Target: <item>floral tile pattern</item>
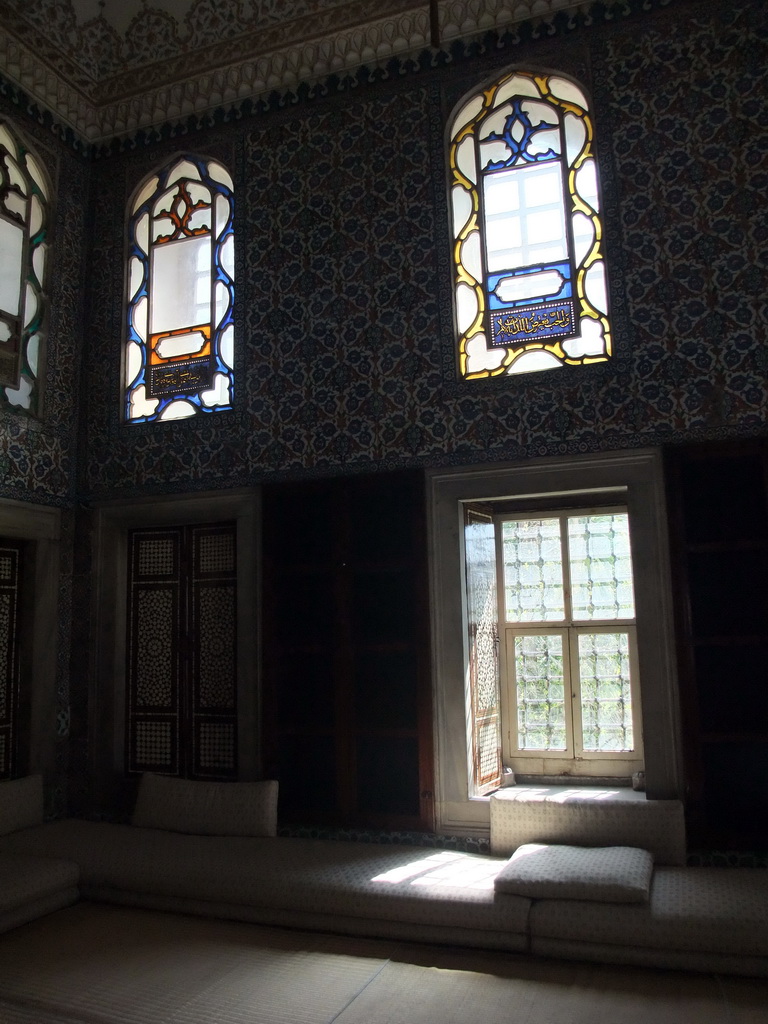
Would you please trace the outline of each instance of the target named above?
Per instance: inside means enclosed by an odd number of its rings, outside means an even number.
[[[564,36],[558,43],[562,68],[591,67],[602,176],[616,357],[608,364],[463,384],[456,382],[448,260],[443,125],[460,92],[449,67],[423,83],[418,76],[242,119],[182,140],[221,157],[235,172],[238,266],[237,325],[240,363],[235,413],[146,429],[118,424],[122,277],[120,213],[133,184],[177,148],[182,138],[95,164],[96,270],[91,283],[103,300],[93,306],[88,463],[82,483],[91,496],[252,484],[265,477],[468,463],[761,433],[767,413],[765,300],[760,291],[768,250],[760,197],[768,186],[764,160],[768,118],[755,59],[766,17],[743,5],[691,17],[687,32],[671,38],[662,13],[640,33],[629,22]],[[481,81],[502,64],[498,53],[461,64],[460,82]],[[529,40],[523,58],[551,66],[556,44]],[[508,40],[508,64],[522,57]],[[109,366],[110,387],[98,386]]]
[[[765,434],[768,415],[767,263],[768,110],[763,81],[768,8],[752,0],[672,5],[644,14],[629,17],[575,28],[555,25],[550,37],[520,30],[465,50],[441,67],[394,62],[385,73],[330,80],[316,90],[276,95],[266,104],[212,116],[204,129],[191,122],[137,137],[88,163],[19,93],[0,87],[0,110],[24,127],[57,177],[45,415],[40,421],[0,409],[0,495],[61,506],[67,510],[59,704],[59,770],[85,805],[88,761],[84,739],[87,734],[87,679],[68,682],[68,650],[87,646],[87,622],[73,635],[69,623],[88,600],[88,511],[74,513],[75,503],[246,486],[265,480],[418,466],[427,468]],[[514,62],[565,69],[583,81],[594,101],[616,354],[611,363],[484,382],[458,382],[455,372],[443,127],[462,92]],[[125,425],[120,422],[120,359],[123,324],[124,240],[126,200],[139,180],[186,148],[217,159],[231,169],[236,187],[236,410],[169,424]]]

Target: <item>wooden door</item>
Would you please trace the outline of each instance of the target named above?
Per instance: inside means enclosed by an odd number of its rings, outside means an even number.
[[[131,774],[147,771],[192,778],[225,779],[237,777],[236,578],[236,528],[234,523],[137,529],[130,532],[128,544],[126,771]]]

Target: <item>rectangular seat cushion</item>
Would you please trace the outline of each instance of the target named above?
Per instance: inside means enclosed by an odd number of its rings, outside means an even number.
[[[561,899],[537,900],[532,907],[530,921],[533,952],[541,950],[539,940],[559,940],[575,949],[583,944],[654,949],[664,951],[716,952],[722,955],[768,956],[768,871],[756,869],[686,868],[662,867],[656,865],[651,883],[650,902],[643,904],[610,904]]]
[[[276,835],[278,783],[274,780],[247,782],[214,782],[180,779],[147,773],[142,776],[132,820],[134,826],[198,835],[271,837]]]
[[[26,904],[35,902],[59,892],[67,892],[76,888],[79,880],[79,870],[76,862],[46,857],[33,857],[0,853],[0,912],[13,911]]]
[[[686,861],[685,826],[682,801],[647,799],[646,794],[624,787],[552,786],[519,785],[500,790],[490,796],[491,852],[498,856],[510,856],[520,845],[532,843],[636,847],[650,851],[656,864],[683,866]]]
[[[43,820],[43,793],[42,776],[38,774],[0,782],[0,835],[4,835],[41,824]]]
[[[607,902],[640,903],[648,901],[654,860],[648,851],[629,847],[603,847],[595,848],[531,843],[519,847],[495,879],[495,891],[537,899],[552,898]]]
[[[412,846],[315,839],[185,835],[178,832],[72,819],[56,822],[0,839],[0,851],[70,858],[80,865],[83,897],[154,906],[160,898],[177,901],[177,909],[194,912],[246,910],[243,919],[249,919],[251,907],[298,927],[304,913],[326,921],[329,928],[339,918],[397,922],[431,929],[429,941],[438,940],[442,928],[461,942],[470,932],[504,948],[525,949],[530,901],[522,897],[500,896],[494,891],[493,878],[505,861],[481,855]]]

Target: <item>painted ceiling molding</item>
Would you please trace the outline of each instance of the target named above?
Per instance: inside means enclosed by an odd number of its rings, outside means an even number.
[[[371,0],[209,0],[124,0],[120,3],[92,0],[0,0],[0,72],[87,142],[100,142],[255,98],[368,66],[382,66],[394,57],[412,56],[431,46],[430,8],[426,0],[377,0],[373,17]],[[440,46],[526,21],[549,17],[564,9],[590,9],[593,0],[437,0]]]

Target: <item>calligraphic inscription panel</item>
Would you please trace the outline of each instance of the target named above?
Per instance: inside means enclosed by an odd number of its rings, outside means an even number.
[[[491,344],[495,346],[508,346],[521,345],[531,340],[558,337],[569,337],[575,333],[575,313],[572,301],[564,304],[528,308],[523,312],[494,311],[490,313],[491,331]]]

